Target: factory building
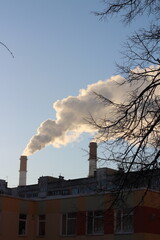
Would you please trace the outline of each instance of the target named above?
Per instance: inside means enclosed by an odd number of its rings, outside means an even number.
[[[32,185],[26,185],[27,161],[27,156],[21,156],[20,161],[19,186],[15,188],[8,188],[6,181],[0,179],[0,240],[19,240],[23,239],[30,240],[38,240],[42,239],[47,240],[60,240],[65,239],[69,240],[73,239],[82,240],[160,240],[160,170],[158,169],[154,172],[151,184],[148,188],[146,180],[150,175],[150,172],[144,172],[144,176],[143,181],[140,181],[138,186],[130,189],[130,182],[138,177],[138,172],[131,173],[126,186],[123,190],[124,199],[120,199],[113,206],[113,202],[118,191],[117,184],[117,177],[125,175],[125,173],[118,170],[114,170],[109,168],[97,168],[97,143],[90,143],[89,158],[89,172],[86,178],[67,180],[61,176],[58,178],[47,176],[38,178],[38,184]]]

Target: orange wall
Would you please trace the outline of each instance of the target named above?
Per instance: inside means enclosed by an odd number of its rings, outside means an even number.
[[[96,236],[86,236],[86,210],[100,210],[107,208],[110,196],[109,194],[103,195],[86,196],[58,199],[45,200],[35,201],[4,196],[0,196],[0,240],[31,240],[33,239],[38,240],[42,239],[47,240],[63,240],[61,239],[73,240],[73,237],[65,237],[60,236],[61,220],[61,214],[66,212],[77,211],[77,234],[76,239],[79,240],[140,240],[160,240],[160,195],[149,190],[146,196],[140,207],[139,205],[135,210],[134,221],[134,235],[122,235],[114,234],[114,214],[113,210],[106,210],[104,219],[105,221],[104,235]],[[18,236],[19,213],[24,213],[28,215],[27,234],[26,238]],[[39,214],[46,214],[46,234],[45,238],[41,238],[37,237],[37,219]],[[139,191],[135,191],[130,202],[130,204],[134,198],[134,204],[138,202],[144,195],[144,190]],[[154,238],[149,238],[149,236],[154,236]]]
[[[30,237],[33,236],[35,229],[35,225],[33,216],[34,216],[35,203],[31,201],[28,201],[14,198],[10,197],[5,197],[1,196],[1,203],[0,222],[1,222],[0,227],[0,240],[9,240],[14,239],[14,240],[18,239],[20,240],[25,238],[18,237],[19,217],[19,213],[24,213],[28,215],[27,235],[28,236],[24,239],[28,240],[32,238]]]

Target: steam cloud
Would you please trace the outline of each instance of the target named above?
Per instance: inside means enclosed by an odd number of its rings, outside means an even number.
[[[107,117],[113,117],[113,110],[111,106],[106,106],[106,108],[92,92],[95,92],[104,96],[117,103],[123,103],[126,99],[129,92],[135,87],[128,84],[121,86],[117,86],[117,82],[120,83],[125,79],[120,76],[116,75],[104,81],[99,81],[96,83],[88,85],[86,89],[81,89],[78,96],[70,96],[61,100],[58,100],[52,104],[56,112],[56,120],[49,119],[43,122],[37,130],[37,134],[31,138],[31,139],[24,151],[23,154],[28,156],[36,152],[49,145],[53,145],[55,147],[59,147],[65,145],[74,141],[83,133],[89,133],[94,134],[96,130],[88,123],[86,119],[91,115],[95,120],[104,119],[107,114]]]

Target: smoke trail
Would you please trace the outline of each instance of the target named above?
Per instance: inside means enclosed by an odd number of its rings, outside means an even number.
[[[31,139],[23,153],[23,155],[30,155],[43,148],[49,145],[53,145],[55,147],[60,147],[61,145],[65,145],[74,141],[84,132],[89,133],[94,133],[95,130],[86,120],[90,113],[95,120],[104,119],[107,113],[107,117],[113,117],[113,110],[111,106],[106,107],[97,99],[93,93],[94,92],[101,94],[118,103],[121,103],[125,101],[128,93],[132,90],[131,86],[126,84],[121,87],[117,86],[116,82],[121,82],[124,80],[121,76],[117,75],[107,80],[103,81],[99,81],[96,83],[88,85],[86,89],[81,89],[78,96],[70,96],[61,100],[58,100],[52,105],[56,112],[56,120],[49,119],[43,122],[37,130],[37,134],[31,138]]]

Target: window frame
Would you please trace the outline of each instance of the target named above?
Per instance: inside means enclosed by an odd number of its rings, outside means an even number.
[[[104,211],[102,210],[95,210],[91,211],[87,211],[86,216],[86,234],[89,235],[104,235]],[[95,231],[96,225],[97,224],[98,224],[100,223],[96,221],[99,219],[101,219],[102,223],[101,222],[102,226],[102,230],[98,231]],[[88,224],[90,220],[91,222],[91,232],[89,232],[89,228]],[[89,214],[92,214],[91,218],[89,220]],[[101,213],[99,216],[97,214],[98,212]]]
[[[21,236],[27,236],[27,214],[19,213],[19,218],[18,231],[18,235]],[[24,231],[22,234],[20,230],[20,225],[24,223],[25,224]]]
[[[117,234],[133,234],[134,232],[134,221],[133,221],[134,219],[133,218],[134,214],[132,209],[125,209],[121,208],[123,209],[115,209],[115,214],[114,229],[114,233]],[[130,230],[125,230],[124,224],[126,220],[126,218],[128,223],[128,218],[131,218],[131,223]],[[120,212],[120,223],[118,223],[120,227],[120,229],[121,230],[117,229],[117,221],[118,217],[117,216],[118,214],[116,213]],[[125,217],[125,221],[124,219]]]
[[[61,218],[61,235],[64,236],[76,236],[77,234],[77,212],[70,212],[66,213],[62,213]],[[70,233],[69,230],[70,232],[70,225],[73,220],[74,224],[74,232]],[[64,223],[65,225],[65,226],[63,225]],[[74,216],[69,216],[72,215]]]
[[[38,221],[37,225],[38,223],[37,232],[37,236],[40,237],[45,237],[46,233],[46,215],[45,214],[42,214],[38,215]],[[40,225],[43,224],[44,224],[44,233],[42,234],[40,234],[40,229],[41,229]],[[43,219],[40,219],[41,218]]]

